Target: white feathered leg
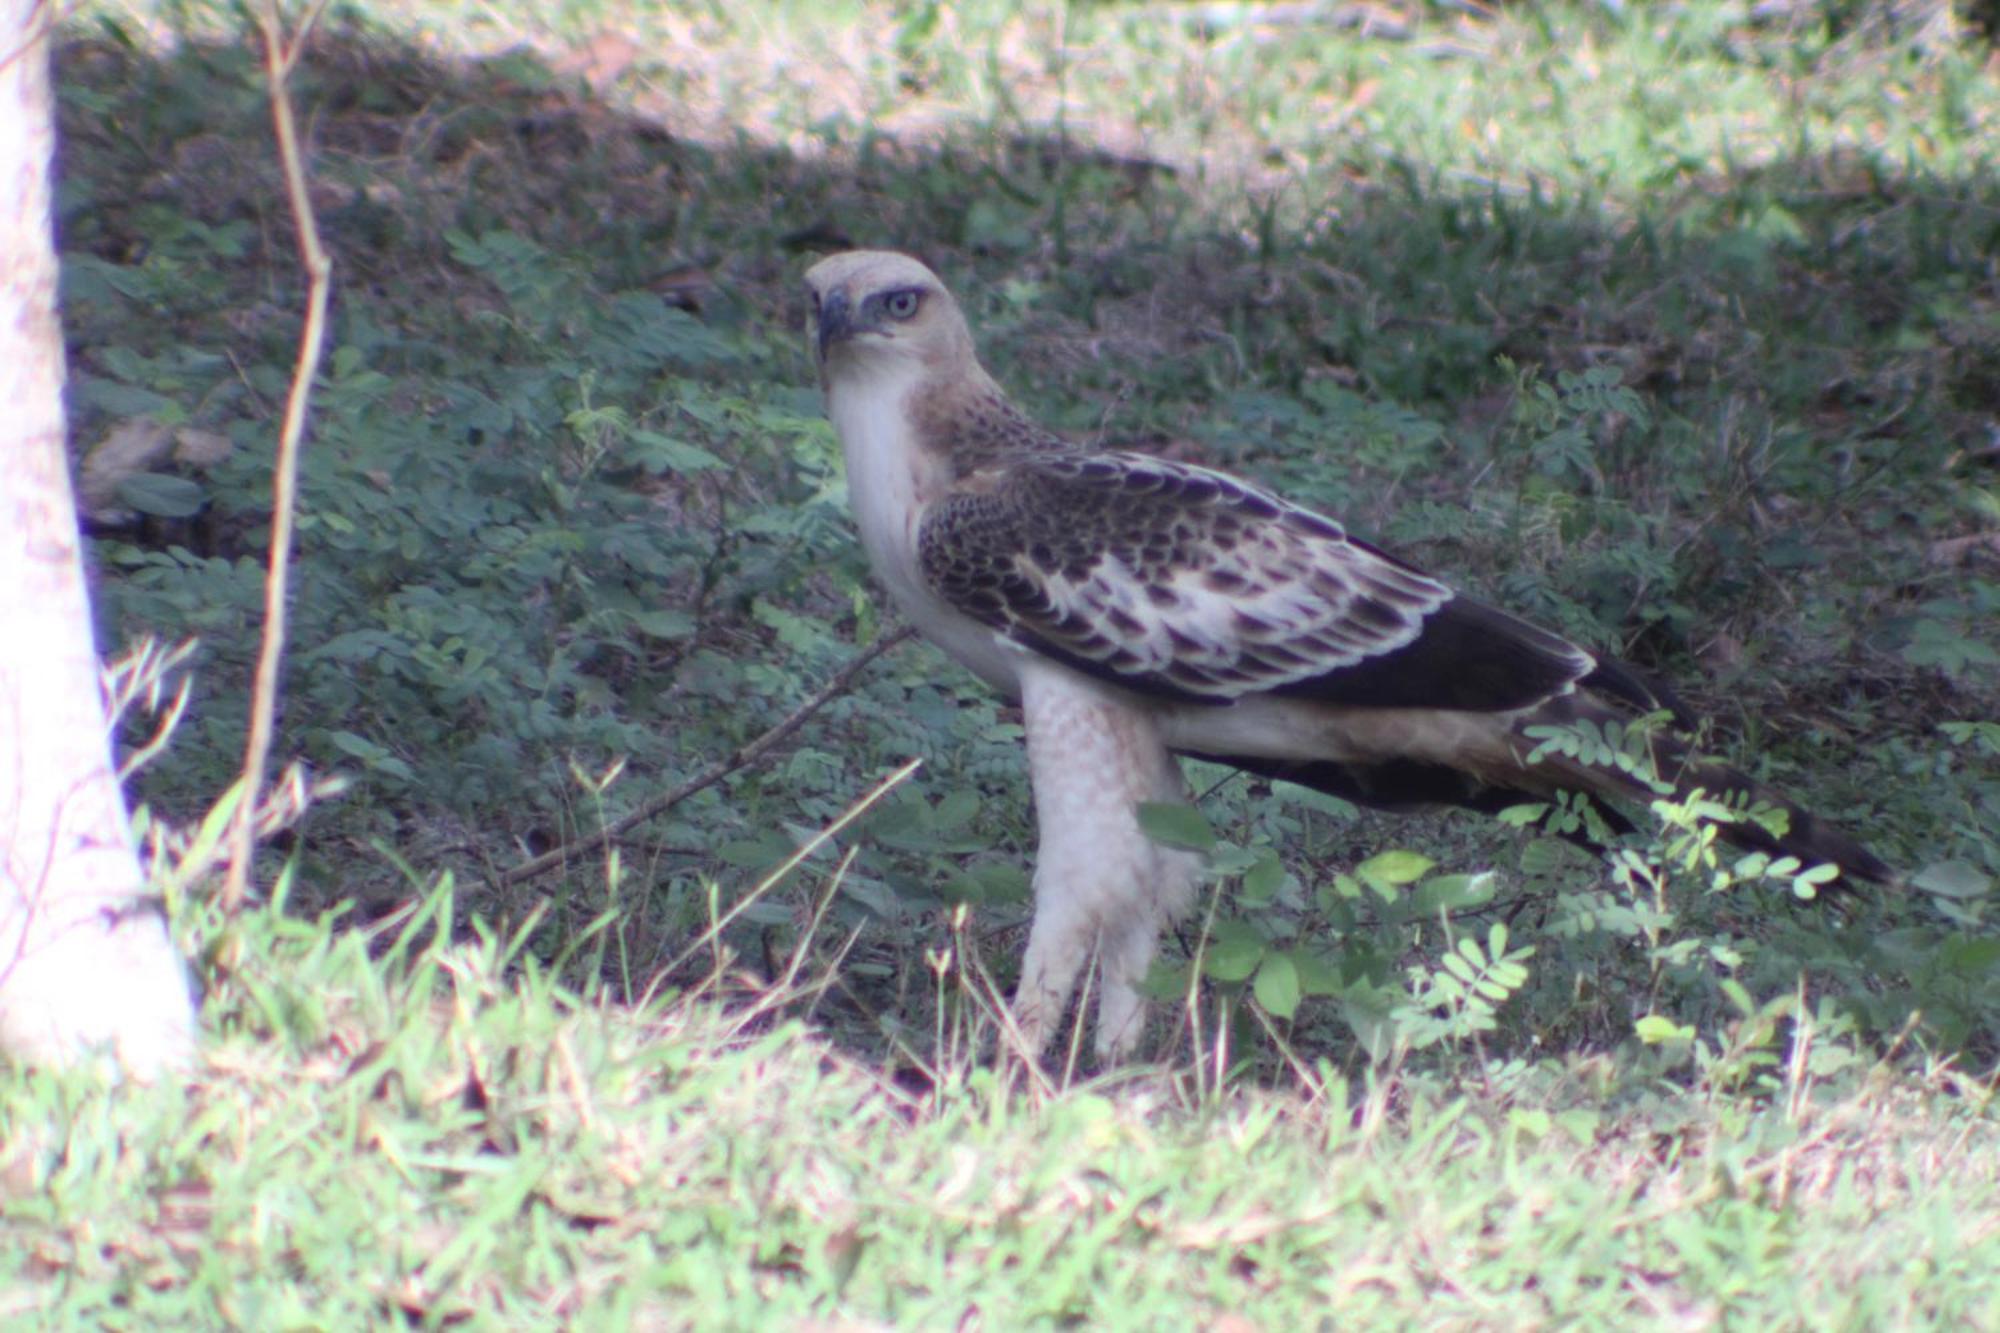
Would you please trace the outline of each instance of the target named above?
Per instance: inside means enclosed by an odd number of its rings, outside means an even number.
[[[1040,843],[1034,879],[1035,912],[1015,1005],[1016,1019],[1033,1051],[1042,1050],[1056,1028],[1093,949],[1100,959],[1101,988],[1095,1046],[1106,1060],[1128,1056],[1144,1033],[1144,1001],[1139,991],[1164,926],[1190,906],[1201,865],[1196,855],[1159,846],[1139,830],[1136,809],[1140,802],[1184,799],[1180,770],[1146,715],[1078,684],[1075,674],[1034,664],[1022,671],[1022,694]]]

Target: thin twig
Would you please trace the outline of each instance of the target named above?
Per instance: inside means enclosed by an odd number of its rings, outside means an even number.
[[[298,459],[313,379],[322,354],[330,289],[330,259],[322,245],[307,188],[303,156],[286,85],[326,0],[312,0],[287,43],[275,0],[258,16],[264,39],[266,78],[276,135],[303,266],[308,278],[307,310],[275,460],[269,562],[265,581],[263,631],[252,694],[250,722],[242,766],[242,798],[232,830],[229,864],[220,904],[225,913],[236,912],[248,893],[257,819],[273,725],[278,678],[286,630],[286,595],[292,550]]]
[[[761,758],[840,693],[874,660],[913,636],[914,628],[906,625],[883,637],[848,661],[824,686],[773,727],[688,781],[654,798],[589,837],[565,844],[499,874],[495,883],[503,887],[516,885],[561,867],[592,847],[606,848],[643,823]]]
[[[657,973],[659,978],[669,977],[704,948],[719,946],[725,930],[821,847],[836,837],[915,773],[922,765],[921,757],[910,760],[881,780],[833,821],[816,832],[726,911],[712,913],[712,920],[706,930]],[[719,964],[712,975],[720,976],[723,969]]]

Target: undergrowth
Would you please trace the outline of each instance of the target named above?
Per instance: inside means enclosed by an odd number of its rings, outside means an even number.
[[[1237,1054],[1262,1074],[1322,1052],[1350,1071],[1461,1050],[1610,1049],[1645,1068],[1688,1078],[1769,1006],[1803,990],[1823,1026],[1886,1044],[1913,1021],[1922,1043],[1987,1059],[2000,1006],[1987,901],[1995,871],[1996,572],[1991,439],[2000,196],[1983,150],[1998,98],[1974,34],[1748,18],[1725,4],[1455,16],[1441,6],[1394,33],[1310,26],[1276,52],[1269,28],[1153,24],[1121,5],[1052,13],[916,7],[883,39],[835,13],[612,15],[597,45],[552,28],[491,59],[438,50],[447,29],[476,51],[495,15],[357,11],[302,67],[320,221],[339,268],[336,327],[308,446],[281,749],[353,781],[281,842],[295,910],[394,917],[421,883],[449,868],[471,912],[583,993],[635,1000],[664,983],[719,902],[745,904],[718,945],[771,979],[797,950],[842,946],[840,977],[814,1014],[854,1050],[920,1064],[938,1016],[933,966],[963,908],[1003,984],[1025,914],[1029,828],[1016,713],[922,646],[896,652],[814,716],[789,749],[692,794],[609,851],[596,832],[766,731],[886,625],[850,534],[841,473],[802,346],[797,274],[816,250],[854,243],[915,249],[963,294],[990,363],[1035,411],[1085,439],[1170,451],[1252,474],[1509,607],[1669,678],[1715,723],[1709,745],[1912,871],[1911,892],[1801,899],[1811,868],[1710,862],[1687,811],[1608,870],[1548,839],[1465,821],[1405,824],[1218,772],[1197,774],[1218,897],[1154,980],[1166,1008],[1191,988],[1223,1018],[1161,1028],[1163,1056]],[[234,771],[265,539],[265,449],[289,369],[296,271],[277,206],[255,61],[218,13],[174,10],[187,40],[149,46],[143,10],[81,13],[63,54],[65,292],[76,432],[86,446],[138,418],[225,448],[122,478],[92,543],[105,641],[197,635],[196,685],[173,748],[138,779],[151,819],[194,823]],[[805,868],[845,867],[819,943],[805,872],[753,901],[745,893],[880,777],[913,756],[925,766]],[[837,29],[826,60],[764,94],[726,75]],[[698,138],[686,117],[733,95],[734,136]],[[509,867],[561,846],[575,853],[554,876],[509,878]]]

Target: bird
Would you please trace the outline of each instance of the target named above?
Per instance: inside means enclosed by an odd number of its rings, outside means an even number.
[[[1098,982],[1095,1051],[1107,1063],[1130,1057],[1145,1030],[1142,984],[1164,928],[1191,907],[1204,867],[1199,855],[1148,837],[1141,806],[1188,799],[1179,757],[1196,757],[1395,811],[1457,806],[1487,813],[1571,793],[1593,816],[1572,834],[1587,843],[1633,827],[1618,807],[1694,793],[1783,812],[1772,828],[1745,818],[1717,828],[1740,845],[1886,885],[1895,872],[1861,844],[1737,772],[1701,758],[1669,727],[1639,725],[1666,715],[1683,727],[1693,721],[1675,696],[1624,664],[1468,595],[1318,513],[1227,473],[1150,454],[1083,447],[1036,423],[982,367],[964,311],[932,269],[905,253],[859,249],[822,258],[805,273],[824,408],[842,445],[852,515],[874,576],[921,634],[1021,707],[1037,830],[1032,919],[1011,1014],[1029,1054],[1044,1050],[1094,956]],[[1615,760],[1602,746],[1549,744],[1560,734],[1640,739],[1645,763]]]

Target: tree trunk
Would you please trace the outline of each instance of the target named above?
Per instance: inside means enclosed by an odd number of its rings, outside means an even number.
[[[63,348],[56,308],[57,276],[50,183],[54,130],[49,57],[56,7],[31,0],[0,0],[0,1051],[27,1062],[68,1063],[96,1047],[110,1045],[126,1069],[144,1076],[186,1060],[192,1049],[193,1015],[186,975],[155,900],[148,899],[113,767],[64,443]]]

